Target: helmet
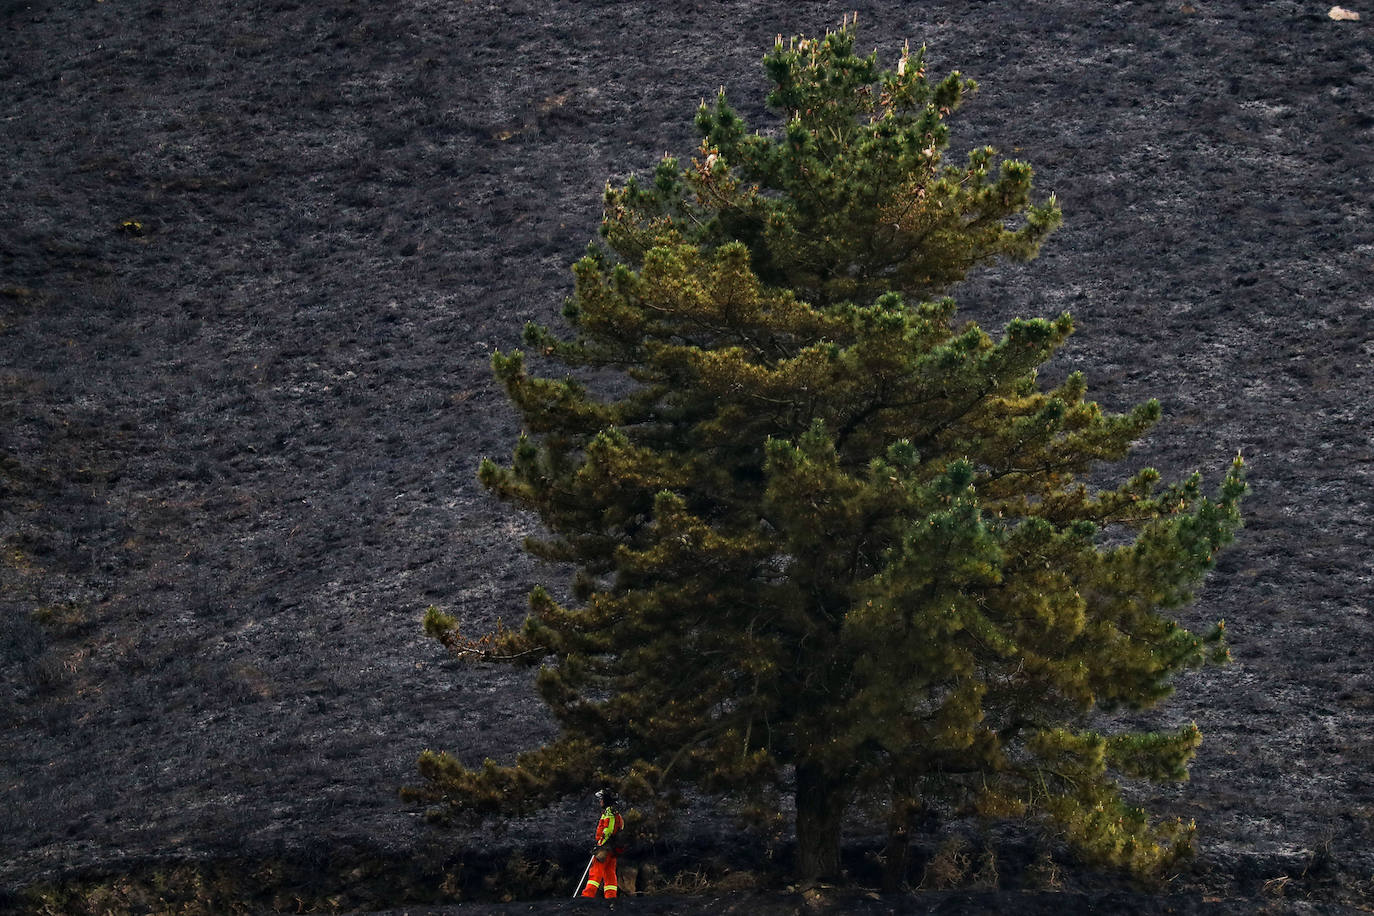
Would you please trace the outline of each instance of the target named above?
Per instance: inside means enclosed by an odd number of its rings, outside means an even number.
[[[598,803],[603,805],[610,806],[614,804],[615,798],[613,790],[608,787],[604,787],[595,792],[595,797]]]

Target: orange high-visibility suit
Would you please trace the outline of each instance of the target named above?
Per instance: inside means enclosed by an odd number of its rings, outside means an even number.
[[[618,897],[618,890],[616,868],[618,854],[623,850],[619,847],[620,834],[623,829],[623,818],[609,806],[604,809],[596,830],[596,850],[588,874],[588,880],[580,896],[587,897],[596,897],[599,890],[603,892],[607,899]]]

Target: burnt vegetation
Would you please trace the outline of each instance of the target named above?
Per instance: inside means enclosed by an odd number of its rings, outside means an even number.
[[[958,69],[981,84],[955,117],[954,137],[1034,162],[1037,188],[1055,191],[1065,220],[1036,261],[978,272],[952,289],[961,313],[992,333],[1014,318],[1074,313],[1077,330],[1043,372],[1054,384],[1081,370],[1095,399],[1114,412],[1157,396],[1163,416],[1130,460],[1175,480],[1195,467],[1216,482],[1240,448],[1251,471],[1244,527],[1183,618],[1197,632],[1224,617],[1234,663],[1184,675],[1166,721],[1123,715],[1123,729],[1194,719],[1205,736],[1187,784],[1127,786],[1130,798],[1163,817],[1197,820],[1196,854],[1161,885],[1143,889],[1015,832],[934,834],[913,823],[905,881],[931,908],[1184,910],[1366,904],[1374,888],[1374,675],[1370,675],[1369,493],[1374,492],[1374,318],[1366,282],[1374,262],[1370,22],[1332,22],[1325,6],[1300,3],[773,4],[458,4],[55,2],[0,3],[3,148],[0,273],[0,908],[56,913],[381,910],[568,893],[584,861],[586,809],[568,806],[479,833],[433,833],[399,796],[424,748],[447,748],[469,767],[548,742],[557,732],[521,672],[458,665],[420,631],[430,604],[477,632],[523,618],[529,585],[565,574],[520,552],[535,523],[485,494],[475,477],[480,458],[507,456],[518,424],[489,368],[492,352],[516,349],[525,322],[554,325],[574,282],[567,268],[597,231],[603,187],[698,146],[690,116],[724,83],[748,124],[767,124],[759,57],[779,33],[819,32],[857,8],[864,36],[890,60],[910,38],[934,73]],[[807,902],[774,882],[790,852],[788,832],[719,834],[706,803],[639,855],[643,889],[686,894],[717,911],[760,912]],[[818,905],[880,913],[884,830],[842,851],[851,890],[816,890]]]

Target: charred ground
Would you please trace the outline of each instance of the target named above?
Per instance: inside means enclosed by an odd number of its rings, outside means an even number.
[[[0,533],[5,541],[0,613],[0,887],[184,863],[267,863],[374,887],[343,902],[386,900],[376,862],[486,863],[475,835],[432,836],[395,796],[423,747],[448,748],[473,761],[540,742],[552,729],[520,676],[455,667],[418,629],[422,609],[433,602],[478,627],[522,617],[527,586],[550,576],[519,551],[528,524],[482,493],[473,478],[480,457],[507,455],[517,430],[487,367],[492,350],[516,346],[525,320],[554,321],[571,281],[566,268],[595,231],[603,182],[649,169],[663,152],[690,153],[695,104],[723,84],[754,125],[768,126],[758,59],[777,33],[818,32],[858,8],[862,37],[890,57],[905,39],[928,45],[932,73],[958,68],[983,85],[955,122],[955,145],[990,143],[1036,165],[1038,187],[1058,193],[1067,222],[1036,262],[984,272],[955,291],[965,315],[994,330],[1011,317],[1072,311],[1081,330],[1051,368],[1084,370],[1094,397],[1114,409],[1159,396],[1167,416],[1130,464],[1217,475],[1238,448],[1253,469],[1246,528],[1187,615],[1192,623],[1226,618],[1236,664],[1185,679],[1165,717],[1197,720],[1207,737],[1187,786],[1141,791],[1161,811],[1199,820],[1200,860],[1169,889],[1185,898],[1360,904],[1374,891],[1374,697],[1370,495],[1374,490],[1374,81],[1371,21],[1332,22],[1324,4],[1297,2],[770,3],[204,2],[0,2],[4,173],[0,173]],[[498,845],[566,857],[576,836],[564,811],[510,827]],[[986,904],[1037,911],[1030,896]],[[805,906],[780,891],[769,906]]]

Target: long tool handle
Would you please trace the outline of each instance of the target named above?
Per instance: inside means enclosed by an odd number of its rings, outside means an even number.
[[[574,890],[572,897],[577,898],[585,884],[586,879],[588,875],[593,861],[595,861],[595,856],[592,856],[589,860],[586,868],[582,876]]]

